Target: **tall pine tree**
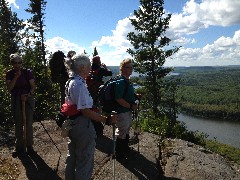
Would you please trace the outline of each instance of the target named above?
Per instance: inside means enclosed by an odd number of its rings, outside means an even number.
[[[33,70],[36,80],[36,106],[35,111],[37,115],[38,120],[42,120],[44,119],[53,117],[55,111],[56,112],[59,107],[58,100],[60,98],[60,94],[58,90],[59,88],[50,81],[49,82],[50,77],[50,73],[48,67],[45,56],[46,54],[45,47],[44,28],[45,10],[47,2],[44,0],[30,0],[29,7],[26,11],[33,15],[28,21],[29,25],[27,30],[28,30],[27,36],[31,38],[30,42],[26,42],[24,59],[33,63]]]
[[[28,22],[32,25],[28,28],[33,31],[33,36],[35,39],[35,53],[37,53],[38,57],[41,62],[46,68],[46,62],[45,55],[46,55],[45,51],[45,47],[44,40],[45,42],[44,33],[44,19],[46,4],[47,2],[44,0],[30,0],[29,7],[29,8],[25,10],[33,15],[31,19],[28,20]]]
[[[171,89],[171,85],[165,81],[165,77],[173,70],[170,68],[164,67],[165,60],[180,49],[176,47],[172,48],[168,47],[171,40],[166,35],[166,31],[169,26],[169,22],[171,18],[171,14],[165,14],[163,6],[164,0],[140,0],[140,5],[139,9],[134,11],[134,17],[130,18],[130,20],[135,29],[135,32],[130,32],[127,37],[133,46],[133,49],[128,49],[129,54],[133,56],[133,62],[135,71],[145,75],[145,79],[143,81],[143,85],[145,93],[144,104],[144,108],[149,110],[142,114],[145,127],[147,123],[147,130],[159,134],[159,140],[158,144],[159,150],[159,159],[162,159],[162,145],[164,138],[173,134],[173,127],[176,120],[171,117],[175,117],[175,104],[171,105],[168,105],[169,101],[169,95],[172,100],[175,89]],[[174,92],[170,91],[174,90]]]
[[[95,46],[94,48],[93,57],[98,55],[98,52]]]
[[[135,71],[146,75],[146,79],[143,81],[145,89],[147,96],[145,104],[144,102],[146,108],[151,109],[155,118],[163,117],[165,113],[164,112],[164,107],[161,106],[164,88],[164,78],[168,73],[172,71],[172,68],[168,68],[163,66],[167,58],[177,52],[179,48],[175,47],[171,48],[167,47],[169,45],[170,39],[166,35],[166,31],[169,26],[169,22],[171,18],[171,14],[165,14],[163,6],[163,0],[140,0],[140,5],[139,9],[134,11],[134,17],[130,18],[131,24],[135,27],[135,32],[130,32],[127,37],[133,46],[133,49],[128,49],[129,54],[132,55],[134,64]]]
[[[19,31],[23,28],[22,24],[22,20],[18,19],[17,14],[11,11],[11,9],[9,6],[8,2],[5,0],[0,0],[0,64],[4,65],[5,66],[9,65],[9,56],[11,53],[15,53],[19,51],[19,43],[21,40],[21,36],[20,38]]]

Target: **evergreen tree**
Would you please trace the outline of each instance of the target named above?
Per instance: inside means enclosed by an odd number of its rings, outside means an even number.
[[[169,22],[171,18],[171,14],[165,14],[163,6],[163,0],[140,0],[141,5],[138,10],[134,10],[134,17],[130,18],[131,23],[134,27],[136,31],[134,32],[130,32],[127,37],[133,46],[133,49],[128,49],[129,54],[133,56],[133,62],[135,70],[140,73],[146,75],[144,82],[145,92],[147,95],[146,102],[144,102],[146,108],[151,109],[155,118],[163,117],[165,114],[164,110],[166,110],[162,106],[164,86],[164,78],[168,73],[172,71],[172,68],[163,67],[165,60],[176,52],[180,49],[176,47],[170,48],[163,48],[169,45],[170,39],[165,35],[166,31],[169,26]]]
[[[31,19],[30,18],[28,22],[32,25],[28,28],[33,31],[33,37],[36,39],[35,44],[35,53],[39,54],[38,55],[38,59],[40,59],[41,63],[43,63],[45,66],[46,68],[46,61],[45,57],[46,53],[45,54],[45,49],[44,40],[45,42],[44,33],[44,19],[46,4],[47,2],[44,0],[30,0],[29,7],[29,8],[25,10],[33,15]]]
[[[159,150],[159,158],[161,159],[162,146],[164,138],[173,135],[173,131],[176,120],[175,97],[175,87],[168,83],[165,79],[166,75],[172,71],[172,68],[163,67],[165,60],[180,49],[176,47],[170,48],[168,47],[171,40],[166,35],[166,31],[169,26],[169,22],[171,18],[171,14],[166,14],[163,7],[164,1],[162,0],[140,0],[140,5],[139,9],[134,11],[134,17],[130,18],[131,24],[135,27],[135,32],[130,32],[127,37],[130,42],[133,46],[133,49],[128,49],[129,54],[133,56],[133,62],[135,70],[141,74],[145,75],[143,82],[143,88],[145,95],[144,102],[144,108],[149,110],[142,114],[143,124],[148,127],[148,131],[159,134],[159,140],[158,144]]]
[[[98,55],[98,53],[96,47],[94,48],[93,57]]]
[[[0,0],[0,63],[5,66],[9,65],[9,56],[11,53],[15,53],[19,51],[19,43],[21,40],[19,33],[19,31],[23,28],[22,24],[22,20],[18,19],[17,14],[12,12],[7,1],[5,0]]]
[[[25,52],[23,57],[25,62],[27,62],[33,67],[33,71],[36,79],[36,106],[35,111],[37,115],[37,120],[41,120],[53,117],[55,111],[56,112],[59,107],[58,101],[59,101],[60,94],[58,90],[59,88],[49,80],[50,78],[50,72],[47,65],[45,56],[46,54],[44,40],[45,42],[44,33],[44,19],[46,4],[46,0],[30,0],[29,7],[26,11],[33,15],[28,21],[29,25],[26,35],[30,40],[26,42],[23,51]]]

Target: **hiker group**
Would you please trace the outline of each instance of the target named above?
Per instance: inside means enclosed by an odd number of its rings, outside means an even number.
[[[116,138],[116,142],[114,138],[114,148],[113,153],[119,161],[127,159],[128,155],[131,150],[129,146],[130,130],[132,123],[132,112],[137,110],[138,106],[136,102],[140,100],[140,96],[135,94],[134,89],[130,81],[130,77],[133,71],[133,67],[131,59],[125,59],[120,62],[120,74],[113,77],[113,73],[105,64],[101,63],[101,56],[95,56],[91,59],[85,54],[78,54],[74,51],[69,51],[66,58],[62,51],[57,51],[52,56],[49,63],[51,72],[52,82],[59,83],[61,94],[61,114],[63,121],[58,123],[62,130],[63,137],[68,137],[68,152],[66,160],[65,180],[80,179],[91,179],[93,171],[95,146],[97,136],[103,136],[104,125],[112,125],[114,130],[113,134]],[[11,54],[10,59],[13,68],[7,72],[6,77],[7,86],[8,90],[11,94],[11,101],[12,111],[15,122],[16,150],[16,154],[24,153],[27,149],[27,153],[33,152],[33,130],[32,130],[34,103],[35,79],[31,70],[22,68],[22,58],[17,54]],[[108,80],[102,80],[105,76]]]

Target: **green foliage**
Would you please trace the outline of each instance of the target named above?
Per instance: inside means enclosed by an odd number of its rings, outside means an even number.
[[[240,98],[239,94],[240,90],[240,78],[239,80],[240,72],[240,68],[228,67],[224,67],[214,68],[214,67],[204,71],[200,70],[189,68],[189,70],[181,71],[182,73],[177,77],[183,79],[179,84],[179,88],[177,92],[177,97],[181,110],[189,114],[196,115],[204,117],[212,118],[225,119],[240,120]]]
[[[11,102],[10,95],[7,90],[6,84],[5,77],[7,70],[3,65],[0,65],[0,99],[1,106],[0,117],[0,125],[3,129],[4,128],[8,129],[13,126],[14,123],[12,118],[11,111]]]
[[[20,34],[19,36],[19,31],[23,28],[22,24],[22,20],[21,20],[17,18],[17,14],[12,12],[10,7],[7,1],[5,0],[0,0],[0,64],[7,66],[9,63],[9,55],[18,51],[19,51],[19,43],[21,39]]]
[[[50,72],[46,63],[45,55],[44,34],[44,13],[46,2],[43,0],[31,0],[27,12],[33,14],[32,18],[27,21],[32,25],[26,29],[25,33],[17,34],[17,30],[20,30],[21,21],[17,19],[16,13],[11,13],[10,9],[6,9],[4,0],[2,0],[0,6],[1,9],[0,14],[0,21],[5,23],[1,23],[0,34],[0,60],[1,58],[0,69],[1,76],[0,85],[0,96],[2,111],[0,112],[0,116],[1,120],[0,125],[4,128],[13,127],[13,123],[11,113],[10,104],[10,95],[7,91],[6,87],[5,76],[7,70],[10,69],[9,62],[9,54],[18,51],[14,47],[21,44],[21,48],[19,51],[23,56],[23,66],[32,70],[35,77],[36,83],[35,100],[36,98],[35,120],[40,120],[52,118],[55,116],[55,112],[60,109],[60,96],[59,87],[57,84],[53,84],[50,80]],[[3,30],[3,27],[7,27],[8,33],[11,36],[7,36]],[[18,42],[17,40],[25,39],[26,37],[27,41],[23,42]],[[14,52],[8,52],[9,49],[14,50]],[[1,12],[7,12],[4,14]],[[6,36],[6,39],[2,37]],[[8,18],[10,20],[5,20]],[[8,40],[12,40],[11,42]],[[20,37],[16,36],[19,35]]]
[[[47,2],[44,0],[30,0],[29,7],[29,8],[25,10],[33,15],[28,21],[31,25],[28,30],[32,30],[33,31],[33,35],[36,39],[36,41],[34,41],[35,47],[36,52],[38,52],[39,57],[38,57],[41,62],[46,66],[46,64],[47,66],[45,57],[46,51],[45,53],[44,36],[44,22],[45,16],[44,18],[46,5]]]
[[[207,140],[206,143],[205,147],[208,149],[209,149],[229,159],[230,160],[235,162],[240,165],[240,149],[224,144],[218,142],[213,140]]]
[[[30,0],[29,7],[26,11],[33,15],[28,21],[31,25],[27,30],[29,31],[25,35],[28,37],[34,37],[34,40],[31,42],[26,42],[23,50],[25,53],[24,60],[28,66],[33,70],[36,80],[36,106],[35,111],[36,113],[35,120],[42,120],[52,118],[55,116],[55,112],[60,108],[60,96],[59,87],[57,84],[53,84],[50,80],[50,72],[48,67],[46,63],[45,53],[44,36],[44,19],[46,4],[47,2],[44,0]]]
[[[172,125],[171,126],[171,121],[167,116],[156,118],[155,117],[152,111],[150,109],[149,111],[145,110],[140,112],[139,120],[138,125],[142,131],[144,131],[159,135],[160,135],[162,139],[167,138],[177,138],[181,139],[201,145],[205,145],[206,137],[207,139],[208,135],[201,133],[197,131],[191,131],[187,130],[185,123],[177,121]],[[136,125],[136,120],[133,125],[134,128]]]
[[[93,57],[98,55],[98,52],[95,46],[94,48]]]
[[[154,112],[155,118],[159,116],[164,116],[164,108],[160,108],[162,100],[162,93],[164,90],[163,86],[164,82],[163,78],[173,69],[163,67],[166,58],[177,52],[178,48],[168,49],[164,49],[164,47],[169,45],[170,39],[165,36],[165,32],[168,27],[171,16],[171,14],[165,14],[163,7],[163,1],[159,0],[140,0],[141,7],[133,12],[135,17],[130,18],[131,23],[134,27],[136,31],[135,32],[131,32],[127,35],[128,39],[133,46],[133,49],[127,49],[128,53],[133,57],[134,70],[142,74],[146,75],[143,85],[145,86],[145,91],[148,96],[145,103],[146,108],[151,108]]]

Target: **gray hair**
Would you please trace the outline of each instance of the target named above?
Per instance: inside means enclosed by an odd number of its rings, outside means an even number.
[[[67,59],[65,65],[66,63],[66,66],[70,72],[70,73],[73,72],[75,73],[77,69],[79,69],[80,66],[84,66],[85,68],[89,63],[90,65],[90,60],[88,56],[84,54],[76,54],[78,55],[74,55],[71,59]]]
[[[15,60],[21,60],[22,62],[22,60],[21,56],[16,53],[12,54],[9,56],[10,60],[10,62],[13,62]]]

